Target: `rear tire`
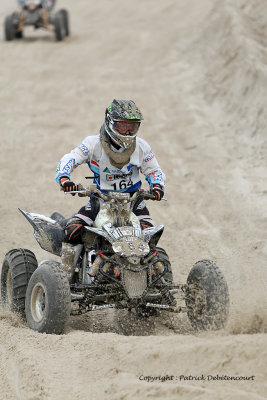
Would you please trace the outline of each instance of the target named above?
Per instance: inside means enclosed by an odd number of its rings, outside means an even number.
[[[71,300],[69,282],[65,273],[60,267],[60,263],[50,260],[52,261],[43,261],[42,263],[32,276],[29,283],[26,294],[25,309],[28,326],[32,329],[41,333],[56,334],[60,334],[62,333],[69,318],[71,309]]]
[[[38,264],[34,253],[29,250],[19,248],[21,249],[14,249],[8,252],[5,257],[3,262],[1,274],[1,300],[3,304],[8,306],[11,311],[16,312],[22,317],[25,318],[25,304],[26,290],[30,279],[32,275],[37,268]]]
[[[51,214],[50,218],[54,220],[60,224],[64,221],[65,221],[65,219],[63,215],[58,212],[55,212]]]
[[[193,328],[197,330],[216,330],[224,328],[228,318],[229,310],[229,293],[227,283],[222,273],[222,272],[216,264],[209,260],[203,260],[196,263],[191,270],[187,279],[187,286],[185,302],[188,309],[187,314]]]

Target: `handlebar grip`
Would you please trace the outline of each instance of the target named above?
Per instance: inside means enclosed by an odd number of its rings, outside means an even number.
[[[150,200],[148,199],[155,200],[156,199],[155,195],[151,193],[144,193],[144,197],[143,195],[144,199]]]
[[[82,184],[78,183],[76,186],[76,189],[77,191],[84,190],[84,188]]]

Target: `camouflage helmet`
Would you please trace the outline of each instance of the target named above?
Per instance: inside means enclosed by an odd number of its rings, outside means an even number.
[[[118,145],[126,149],[130,147],[134,141],[141,122],[144,119],[140,110],[132,100],[118,100],[114,99],[111,104],[107,107],[105,115],[105,129],[107,133],[114,142]]]

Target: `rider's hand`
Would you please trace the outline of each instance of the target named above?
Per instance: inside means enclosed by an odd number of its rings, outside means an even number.
[[[151,188],[150,190],[153,195],[155,196],[155,200],[159,201],[163,198],[164,194],[164,191],[162,186],[158,184],[154,184]]]
[[[68,178],[66,177],[62,177],[60,180],[60,184],[64,192],[76,191],[74,190],[76,190],[76,186],[74,182],[73,182]],[[74,195],[75,195],[75,193],[71,194]]]

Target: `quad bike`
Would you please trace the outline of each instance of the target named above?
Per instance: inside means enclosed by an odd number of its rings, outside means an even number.
[[[3,263],[1,277],[1,298],[3,303],[26,319],[29,327],[39,332],[54,333],[58,334],[62,333],[70,315],[80,314],[109,308],[126,309],[137,314],[137,318],[144,318],[152,316],[159,312],[186,312],[192,325],[196,330],[219,329],[223,328],[227,320],[229,307],[229,297],[227,284],[220,269],[212,261],[204,260],[197,262],[190,271],[186,284],[177,284],[173,282],[171,265],[167,253],[157,245],[164,228],[163,224],[143,229],[133,210],[142,200],[154,199],[154,195],[147,191],[142,190],[135,192],[132,196],[128,193],[112,192],[104,194],[92,185],[85,189],[79,184],[77,190],[68,193],[91,197],[101,205],[93,226],[83,226],[82,243],[72,247],[72,269],[64,267],[64,259],[70,255],[65,253],[65,247],[71,245],[63,243],[66,220],[60,213],[55,212],[49,217],[20,210],[34,228],[34,235],[40,246],[47,251],[61,257],[61,263],[54,260],[43,260],[38,265],[35,255],[29,250],[20,248],[9,251],[6,255]],[[184,301],[185,305],[177,305],[177,294]]]
[[[24,28],[28,26],[33,26],[36,30],[41,28],[54,33],[57,41],[62,41],[66,37],[70,35],[69,18],[68,11],[64,9],[60,10],[53,14],[51,9],[44,9],[37,3],[39,2],[28,1],[26,6],[19,12],[14,12],[10,15],[6,17],[4,25],[5,37],[6,41],[11,41],[15,39],[19,39],[23,38]]]

